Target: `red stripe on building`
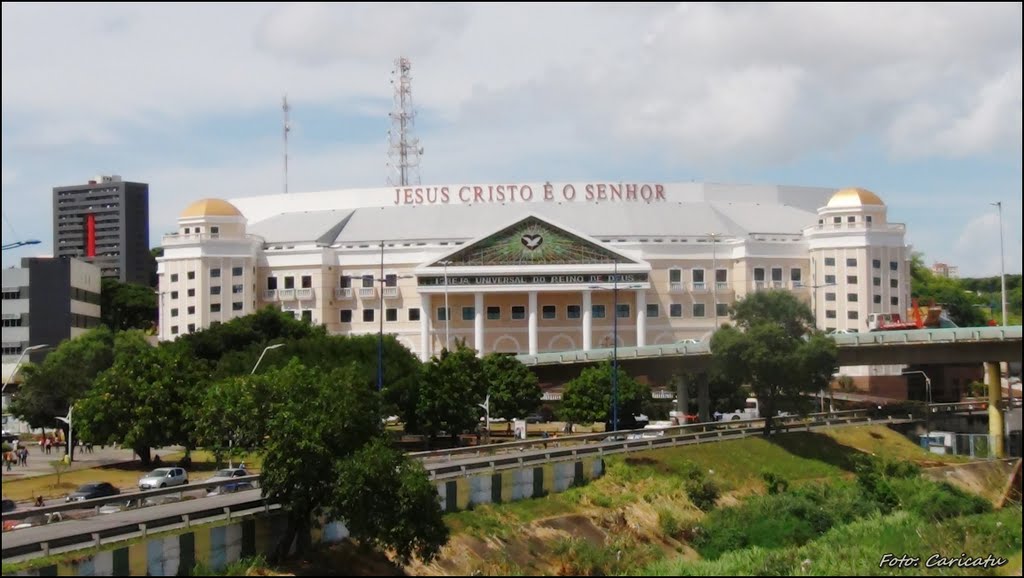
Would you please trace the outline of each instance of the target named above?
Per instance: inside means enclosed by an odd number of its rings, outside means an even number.
[[[96,253],[96,220],[94,214],[87,214],[86,217],[86,257],[95,257]]]

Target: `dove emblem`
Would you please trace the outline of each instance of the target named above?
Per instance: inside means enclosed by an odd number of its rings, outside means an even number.
[[[521,236],[521,241],[524,246],[531,251],[539,248],[543,242],[543,236],[536,234],[526,234]]]

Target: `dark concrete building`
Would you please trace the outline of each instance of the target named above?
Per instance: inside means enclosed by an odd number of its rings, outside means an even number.
[[[120,281],[145,285],[151,285],[153,263],[149,251],[148,184],[124,181],[119,175],[97,177],[82,185],[55,187],[53,193],[54,241],[54,257],[73,257],[95,264],[101,269],[103,277],[112,277]]]

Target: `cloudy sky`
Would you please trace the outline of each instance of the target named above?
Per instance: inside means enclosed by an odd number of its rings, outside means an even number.
[[[302,191],[385,185],[392,61],[401,53],[412,59],[418,135],[426,149],[421,170],[423,183],[558,181],[706,181],[870,188],[887,200],[891,220],[908,223],[908,241],[928,259],[958,264],[965,276],[999,273],[998,215],[989,203],[1003,200],[1007,271],[1021,271],[1021,188],[1022,64],[1021,5],[809,5],[717,4],[360,6],[347,4],[55,5],[14,3],[2,8],[2,143],[3,241],[38,237],[44,244],[3,253],[5,267],[21,257],[51,251],[51,188],[110,173],[150,183],[152,243],[174,227],[174,218],[191,200],[281,192],[281,97],[286,92],[293,107],[291,190]]]

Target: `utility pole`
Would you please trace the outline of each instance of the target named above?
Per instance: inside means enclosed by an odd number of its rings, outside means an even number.
[[[394,108],[390,115],[392,126],[388,133],[389,149],[389,184],[395,186],[404,186],[420,184],[419,165],[423,149],[418,140],[413,134],[416,113],[413,107],[412,92],[411,61],[404,57],[396,58],[391,80],[394,90]]]
[[[284,156],[283,160],[284,174],[284,193],[288,194],[289,190],[288,175],[288,163],[289,159],[288,148],[288,139],[291,128],[290,121],[290,105],[288,104],[287,95],[284,94],[282,103],[283,119],[283,134]]]
[[[1006,327],[1008,322],[1007,307],[1005,270],[1004,249],[1004,242],[1002,212],[1002,201],[990,204],[998,208],[999,216],[1000,255],[1001,259],[1001,287],[1002,325]]]

